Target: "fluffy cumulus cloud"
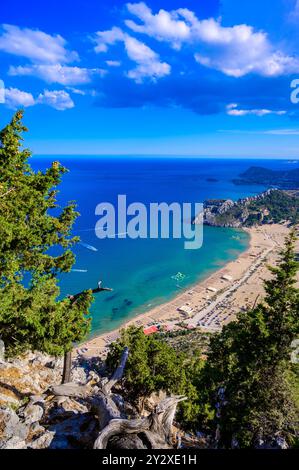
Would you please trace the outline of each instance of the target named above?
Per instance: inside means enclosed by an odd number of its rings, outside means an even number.
[[[170,74],[171,68],[169,64],[161,61],[159,55],[148,46],[125,32],[119,28],[115,27],[110,30],[97,32],[96,37],[96,45],[95,50],[97,53],[102,52],[107,52],[109,46],[113,45],[118,42],[123,42],[127,56],[131,61],[135,62],[136,67],[127,72],[127,76],[140,84],[146,77],[154,80]]]
[[[259,109],[240,109],[236,103],[232,103],[228,105],[227,104],[226,110],[227,114],[231,116],[242,116],[253,115],[261,117],[264,116],[271,114],[278,115],[285,115],[287,111],[283,110],[272,110],[263,108]]]
[[[114,25],[109,29],[93,33],[94,49],[98,56],[93,58],[104,64],[101,69],[81,67],[75,61],[79,59],[78,54],[72,51],[63,37],[33,29],[4,25],[0,29],[0,51],[25,58],[24,63],[13,63],[9,69],[8,74],[15,77],[36,77],[49,84],[61,85],[62,90],[46,90],[36,97],[15,88],[6,90],[6,101],[11,106],[41,104],[51,106],[59,111],[72,108],[74,103],[70,95],[93,96],[96,105],[108,107],[140,107],[145,106],[183,107],[201,114],[224,113],[231,116],[253,115],[257,116],[293,114],[293,107],[285,90],[289,90],[290,83],[289,74],[299,73],[299,58],[284,51],[286,41],[280,43],[279,47],[272,43],[267,33],[248,24],[229,24],[215,18],[199,19],[191,9],[184,8],[152,10],[145,2],[128,3],[120,24]],[[295,17],[299,8],[294,8],[293,17]],[[86,84],[91,84],[90,90],[86,89]],[[299,4],[293,0],[293,6]]]
[[[171,43],[173,47],[179,49],[183,42],[190,40],[191,33],[190,28],[186,21],[186,16],[193,20],[194,16],[188,9],[181,9],[169,12],[162,9],[156,14],[152,14],[152,10],[144,3],[140,3],[128,3],[127,8],[130,13],[139,19],[142,23],[137,23],[130,19],[126,20],[125,23],[134,32],[146,34],[160,41],[167,41]]]
[[[39,78],[48,83],[55,83],[66,86],[79,85],[84,85],[91,82],[94,75],[99,77],[102,72],[100,69],[89,69],[76,66],[66,65],[71,62],[79,60],[77,53],[68,49],[66,41],[61,35],[51,35],[42,31],[10,25],[2,25],[2,32],[0,29],[0,51],[25,58],[32,63],[22,66],[10,66],[8,73],[11,76],[31,76]],[[66,91],[47,91],[43,93],[35,100],[32,95],[13,88],[16,97],[9,97],[9,102],[18,104],[17,97],[21,100],[19,104],[25,106],[41,103],[49,105],[58,110],[69,109],[75,105]]]
[[[62,85],[80,85],[90,83],[94,75],[102,75],[102,71],[99,69],[89,69],[57,64],[53,65],[39,64],[41,65],[17,66],[18,67],[11,66],[9,70],[9,75],[14,76],[32,76],[37,77],[49,83],[58,83]]]
[[[33,62],[53,64],[58,63],[64,63],[71,62],[78,59],[77,53],[73,51],[69,51],[66,47],[66,42],[64,38],[59,35],[50,35],[41,31],[27,28],[21,28],[17,26],[4,24],[2,27],[2,33],[0,36],[0,51],[19,56],[29,59]]]
[[[22,107],[28,107],[33,106],[39,104],[47,105],[57,110],[62,111],[73,108],[74,107],[74,103],[68,93],[62,90],[56,90],[52,91],[46,90],[42,93],[36,98],[30,93],[25,91],[20,90],[16,88],[7,88],[4,92],[4,102],[6,106],[12,109],[16,109]]]
[[[46,90],[41,94],[39,95],[36,102],[39,104],[44,104],[54,108],[55,109],[61,111],[68,109],[70,109],[74,107],[74,103],[71,98],[69,94],[63,90],[56,91],[52,91]]]
[[[35,105],[35,100],[32,94],[24,91],[22,91],[16,88],[6,88],[4,94],[5,103],[9,108],[13,109],[17,109],[19,107],[27,107]]]
[[[192,49],[196,61],[206,67],[218,70],[229,76],[240,77],[250,73],[256,73],[268,77],[299,72],[299,58],[292,57],[277,49],[272,45],[266,33],[262,31],[255,31],[253,27],[245,24],[235,25],[230,27],[222,26],[221,21],[213,18],[203,20],[199,20],[192,11],[184,8],[171,11],[161,10],[155,14],[144,2],[127,4],[128,12],[138,19],[138,23],[128,18],[125,22],[127,27],[136,33],[141,33],[161,41],[168,42],[174,49],[181,49],[183,45],[188,45]]]

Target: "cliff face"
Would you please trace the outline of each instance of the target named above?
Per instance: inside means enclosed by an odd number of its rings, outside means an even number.
[[[226,220],[220,221],[219,216],[226,213],[234,206],[234,202],[231,200],[207,200],[204,204],[203,223],[207,225],[213,226],[232,227],[238,227],[242,224],[240,220],[233,220],[230,218]]]
[[[298,223],[299,205],[299,198],[294,192],[290,192],[274,189],[269,189],[259,195],[242,199],[235,202],[231,200],[208,200],[204,202],[204,210],[202,214],[194,219],[193,223],[203,223],[211,226],[239,228],[245,226],[249,227],[255,225],[259,225],[269,223],[278,223],[282,221],[289,221],[292,223]]]

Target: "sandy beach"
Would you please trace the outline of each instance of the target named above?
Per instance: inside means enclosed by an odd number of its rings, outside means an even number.
[[[126,328],[131,325],[147,328],[153,326],[158,326],[168,331],[183,328],[199,328],[205,331],[215,332],[220,331],[223,325],[235,319],[235,315],[241,308],[246,309],[251,307],[264,296],[263,281],[271,276],[267,268],[268,263],[272,265],[276,263],[279,250],[283,247],[284,240],[289,231],[287,225],[273,224],[254,228],[246,229],[250,235],[250,241],[248,249],[235,260],[230,262],[207,278],[189,288],[171,300],[131,319],[123,324],[120,328],[93,338],[76,348],[76,353],[88,356],[106,356],[108,345],[119,337],[120,329]]]

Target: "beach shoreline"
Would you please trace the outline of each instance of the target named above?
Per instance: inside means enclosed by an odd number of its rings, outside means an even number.
[[[289,229],[286,225],[274,224],[242,229],[250,235],[248,248],[239,255],[235,260],[231,261],[204,279],[187,288],[170,300],[144,312],[126,321],[119,327],[109,332],[103,333],[86,341],[75,349],[75,354],[81,354],[87,357],[96,356],[103,356],[107,354],[109,344],[118,338],[121,330],[133,325],[146,329],[153,327],[169,331],[181,328],[192,328],[196,327],[208,332],[216,332],[221,330],[222,326],[235,319],[235,314],[242,308],[250,308],[258,298],[263,296],[263,285],[262,280],[268,278],[270,274],[265,264],[275,264],[278,252],[282,246]]]

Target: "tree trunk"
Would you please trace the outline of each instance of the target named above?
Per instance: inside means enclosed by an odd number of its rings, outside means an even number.
[[[110,379],[107,384],[103,386],[96,397],[94,397],[94,407],[99,420],[99,424],[101,430],[94,444],[94,449],[104,449],[108,446],[109,439],[114,437],[122,439],[124,435],[128,435],[127,444],[131,438],[132,443],[141,434],[146,438],[149,448],[156,449],[168,449],[172,447],[171,441],[172,429],[172,425],[178,403],[187,399],[183,396],[174,396],[168,397],[161,401],[150,415],[144,418],[129,420],[122,416],[120,410],[116,404],[115,396],[111,392],[112,387],[122,378],[129,353],[128,348],[125,348],[122,355],[119,365]]]
[[[62,384],[70,383],[71,379],[72,354],[71,351],[65,353],[64,356],[63,372],[61,385]],[[75,304],[86,291],[82,291],[74,295],[70,295],[69,297],[71,300],[71,305]],[[93,289],[92,288],[92,293],[95,294],[104,291],[112,291],[112,289],[98,286],[97,288]]]
[[[63,375],[61,384],[65,384],[71,382],[71,378],[72,355],[71,351],[64,353]],[[74,295],[69,296],[72,305],[76,303],[77,301],[86,291],[82,291]],[[106,291],[112,291],[112,289],[98,286],[97,288],[93,289],[92,288],[92,293],[95,294],[99,292]]]
[[[62,379],[62,384],[65,384],[71,382],[71,373],[72,359],[72,355],[71,351],[69,351],[64,354],[64,357],[63,372]]]
[[[94,444],[94,449],[106,449],[110,438],[118,436],[122,437],[125,435],[131,435],[133,439],[137,436],[141,434],[145,436],[148,443],[148,448],[155,449],[168,449],[172,448],[171,438],[172,432],[172,425],[176,409],[178,403],[186,399],[184,396],[171,396],[161,401],[150,415],[146,417],[132,420],[117,418],[117,413],[111,414],[108,412],[105,416],[106,420],[101,420],[104,410],[107,412],[106,403],[109,410],[111,401],[113,403],[112,399],[105,400],[100,403],[97,412],[99,418],[99,422],[101,430]]]
[[[94,445],[94,449],[104,449],[112,443],[113,448],[122,448],[124,439],[127,447],[128,448],[168,449],[173,448],[172,438],[172,425],[178,403],[188,398],[181,396],[173,396],[167,397],[157,404],[154,410],[149,416],[137,419],[128,419],[124,414],[122,400],[120,396],[112,392],[112,389],[118,381],[122,378],[128,357],[129,351],[125,347],[119,365],[108,381],[100,383],[92,387],[90,384],[82,385],[77,385],[74,383],[70,383],[71,353],[66,353],[65,358],[63,376],[63,384],[58,386],[50,387],[49,392],[54,395],[59,396],[77,397],[87,400],[98,419],[100,431]]]

